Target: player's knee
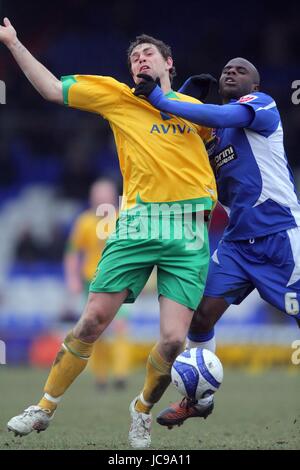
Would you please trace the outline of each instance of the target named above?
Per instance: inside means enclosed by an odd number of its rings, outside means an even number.
[[[76,337],[83,341],[91,342],[95,342],[100,335],[102,330],[98,327],[100,326],[98,321],[96,317],[88,316],[90,317],[84,316],[79,320],[79,321],[75,327],[74,329],[74,333]]]
[[[109,321],[109,317],[102,307],[98,302],[93,299],[90,299],[82,316],[74,330],[77,337],[84,341],[96,341],[108,325]]]
[[[170,362],[174,360],[181,351],[182,351],[185,340],[185,338],[181,338],[183,337],[176,335],[172,335],[174,336],[169,336],[164,338],[160,340],[162,350],[166,359]]]

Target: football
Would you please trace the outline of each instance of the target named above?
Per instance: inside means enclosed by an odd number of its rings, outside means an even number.
[[[175,360],[172,367],[171,372],[172,383],[181,394],[193,400],[198,400],[214,393],[217,391],[221,384],[223,379],[223,370],[222,363],[216,355],[207,349],[193,348],[192,349],[183,351]]]

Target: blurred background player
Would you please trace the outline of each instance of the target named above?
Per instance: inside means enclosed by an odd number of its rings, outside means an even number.
[[[284,149],[282,124],[277,105],[272,97],[260,91],[260,76],[255,66],[245,58],[234,58],[225,65],[220,76],[219,89],[223,105],[181,103],[167,99],[153,80],[145,76],[145,84],[141,83],[135,93],[147,96],[150,102],[164,112],[169,112],[199,124],[216,128],[215,147],[211,149],[211,161],[217,179],[219,200],[228,214],[229,221],[218,247],[212,256],[204,296],[193,317],[188,336],[188,347],[201,347],[215,351],[214,325],[232,303],[238,305],[256,288],[262,298],[300,324],[300,203],[297,197],[294,179]],[[161,413],[157,419],[160,424],[170,426],[181,423],[189,417],[203,416],[201,399],[197,404],[186,399],[181,403],[175,403]],[[205,400],[212,412],[213,406],[213,394]]]
[[[100,235],[97,231],[100,219],[96,214],[97,208],[104,205],[109,205],[116,209],[111,213],[116,214],[118,195],[115,183],[111,180],[102,179],[93,183],[90,192],[90,208],[79,215],[75,221],[70,235],[64,260],[65,273],[67,286],[70,292],[75,295],[83,292],[87,299],[90,284],[105,245],[105,239],[115,227],[115,219],[101,228],[104,233]],[[128,308],[123,304],[108,332],[95,343],[89,363],[91,369],[95,375],[98,388],[102,390],[106,388],[111,373],[114,387],[121,389],[126,386],[130,363],[130,346],[127,339],[127,318]]]

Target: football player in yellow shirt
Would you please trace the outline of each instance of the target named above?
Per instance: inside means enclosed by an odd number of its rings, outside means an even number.
[[[90,190],[90,208],[81,213],[76,219],[71,230],[64,260],[66,283],[70,293],[75,294],[83,292],[88,296],[89,286],[105,245],[105,241],[115,227],[117,211],[112,211],[112,222],[100,228],[99,225],[100,218],[96,215],[98,207],[104,204],[117,208],[118,196],[116,184],[112,180],[106,179],[100,179],[93,183]],[[107,386],[110,372],[112,374],[113,384],[118,390],[125,386],[129,370],[130,358],[130,346],[126,336],[128,309],[122,305],[114,321],[108,338],[110,347],[108,351],[108,341],[96,341],[89,362],[90,367],[96,377],[96,384],[101,391]],[[103,231],[102,235],[97,234],[97,228]]]
[[[92,351],[93,344],[113,319],[123,302],[134,302],[144,286],[154,266],[157,266],[157,285],[160,307],[160,337],[150,353],[147,363],[145,383],[141,393],[130,404],[131,425],[129,433],[129,444],[135,448],[150,447],[151,409],[159,400],[169,384],[172,363],[182,349],[194,312],[202,298],[209,262],[209,250],[206,217],[213,207],[217,197],[215,180],[205,148],[205,140],[210,138],[210,131],[183,119],[161,113],[144,100],[136,97],[130,87],[110,77],[74,75],[59,80],[31,55],[18,39],[16,31],[6,17],[0,29],[0,42],[5,44],[31,83],[44,98],[53,102],[96,113],[108,120],[114,134],[123,180],[123,203],[115,233],[108,239],[90,288],[89,298],[81,318],[65,339],[53,365],[44,389],[44,394],[37,406],[32,406],[8,422],[8,429],[23,436],[34,430],[45,430],[66,390],[84,369]],[[139,74],[145,73],[159,79],[164,93],[173,99],[197,102],[193,98],[174,92],[170,86],[175,72],[171,50],[164,42],[143,34],[131,44],[128,51],[128,59],[131,75],[136,85],[140,82]]]

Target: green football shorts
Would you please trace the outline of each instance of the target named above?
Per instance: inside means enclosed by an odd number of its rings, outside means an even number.
[[[129,294],[124,303],[133,303],[144,287],[155,265],[157,266],[157,285],[158,295],[162,295],[191,309],[195,310],[199,304],[203,294],[207,275],[210,256],[207,225],[202,214],[199,221],[195,213],[190,215],[190,221],[184,222],[174,214],[169,223],[155,222],[148,217],[139,217],[135,215],[120,216],[117,223],[115,232],[108,238],[99,263],[89,289],[90,292],[118,292],[128,289]]]

